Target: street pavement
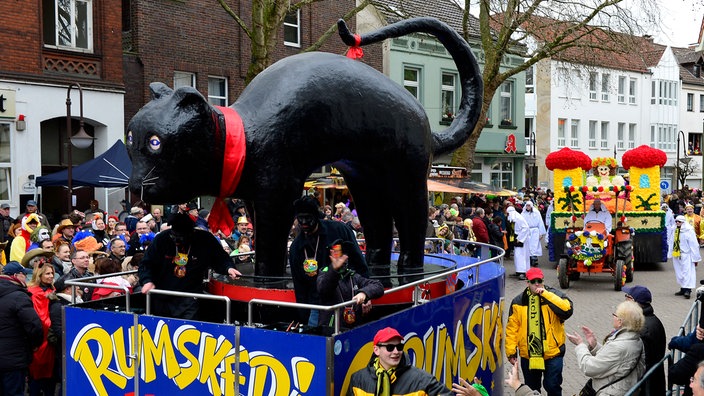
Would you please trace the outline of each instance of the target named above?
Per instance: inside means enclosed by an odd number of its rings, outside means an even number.
[[[612,314],[618,304],[624,300],[625,293],[614,291],[612,274],[607,273],[599,273],[591,275],[582,274],[580,280],[570,282],[570,289],[563,290],[573,302],[574,310],[573,316],[565,322],[565,331],[572,333],[580,330],[582,325],[590,327],[594,332],[598,340],[602,340],[612,329]],[[673,293],[679,291],[671,261],[644,266],[635,263],[633,282],[626,285],[643,285],[649,288],[653,296],[652,304],[656,316],[660,318],[665,328],[668,341],[676,335],[694,301],[695,293],[689,301]],[[588,378],[581,373],[577,364],[574,352],[574,345],[567,340],[563,372],[563,395],[570,396],[578,393]],[[504,324],[507,318],[510,301],[525,289],[527,281],[519,281],[517,277],[507,276],[505,295],[506,306]],[[556,271],[547,258],[547,251],[540,259],[539,264],[545,275],[545,281],[548,286],[560,289]],[[503,261],[508,275],[516,273],[513,260],[508,259]],[[697,279],[704,279],[701,264],[697,269]],[[510,367],[504,355],[505,368]],[[510,395],[514,392],[506,390],[505,394]]]

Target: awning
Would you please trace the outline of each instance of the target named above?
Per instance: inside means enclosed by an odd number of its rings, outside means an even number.
[[[434,180],[428,179],[427,184],[428,191],[435,192],[458,193],[460,194],[471,193],[471,191],[467,189],[450,185],[448,184],[442,183]]]
[[[132,165],[125,146],[122,140],[118,140],[112,147],[102,154],[97,157],[82,164],[72,167],[72,187],[127,187],[132,168]],[[63,170],[44,176],[37,177],[36,186],[68,186],[68,170]]]

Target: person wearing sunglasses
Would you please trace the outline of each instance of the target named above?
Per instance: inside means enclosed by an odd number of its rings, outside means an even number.
[[[561,395],[563,360],[565,352],[565,336],[564,322],[573,315],[573,303],[565,294],[544,284],[544,275],[541,269],[537,267],[532,267],[526,272],[527,288],[513,299],[510,305],[508,319],[506,327],[506,341],[505,346],[508,360],[512,364],[516,364],[520,354],[520,362],[526,385],[535,391],[541,391],[541,380],[548,396]],[[528,312],[535,312],[535,315],[529,315]]]
[[[365,395],[385,396],[389,395],[453,395],[450,389],[439,383],[433,375],[412,365],[404,350],[404,339],[398,331],[389,326],[377,332],[373,340],[373,354],[368,365],[352,375],[347,393],[348,396]]]

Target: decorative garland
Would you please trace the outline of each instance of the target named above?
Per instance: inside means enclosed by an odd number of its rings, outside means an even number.
[[[607,166],[610,168],[614,168],[618,167],[618,163],[615,158],[607,157],[597,157],[592,160],[592,168],[596,168],[599,166]]]

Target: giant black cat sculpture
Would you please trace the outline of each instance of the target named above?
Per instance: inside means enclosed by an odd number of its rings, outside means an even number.
[[[424,238],[427,224],[427,176],[433,156],[459,148],[470,135],[479,117],[483,87],[479,68],[466,42],[446,24],[431,18],[418,18],[398,22],[361,37],[351,35],[343,21],[338,24],[344,41],[349,45],[364,45],[416,32],[428,33],[437,37],[449,51],[459,70],[462,92],[459,110],[451,125],[444,131],[433,133],[422,105],[403,87],[364,63],[329,53],[305,53],[283,59],[265,70],[254,79],[230,108],[214,108],[194,88],[180,88],[174,91],[159,82],[150,85],[153,98],[129,122],[126,140],[133,166],[129,188],[149,203],[184,202],[199,195],[240,197],[250,204],[255,225],[256,257],[255,274],[268,277],[284,275],[286,265],[286,245],[293,217],[293,203],[301,194],[305,180],[315,168],[332,163],[340,170],[354,199],[366,239],[367,259],[372,275],[389,274],[392,233],[394,223],[400,240],[399,274],[417,274],[422,271]]]

